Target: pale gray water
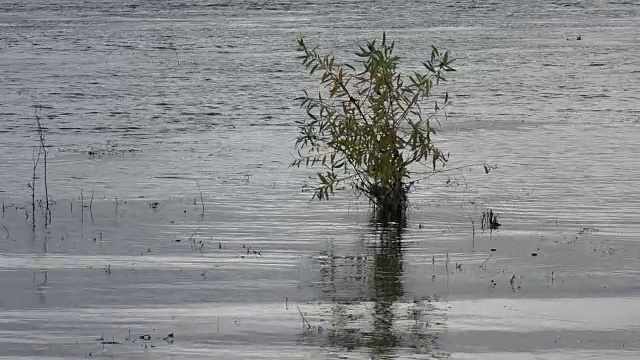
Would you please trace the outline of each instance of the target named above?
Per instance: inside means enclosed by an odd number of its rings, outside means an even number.
[[[505,359],[638,358],[638,327],[640,204],[638,197],[640,162],[640,3],[636,1],[377,2],[351,1],[134,2],[54,1],[36,3],[0,0],[0,199],[4,201],[0,233],[0,359],[105,357],[166,359],[253,358],[414,358]],[[451,166],[482,162],[499,165],[488,175],[479,167],[423,182],[411,197],[413,208],[405,231],[401,234],[368,225],[366,204],[354,203],[346,192],[330,203],[308,202],[310,192],[300,192],[310,171],[287,169],[299,109],[292,100],[311,85],[296,59],[294,38],[300,35],[341,55],[385,29],[411,66],[417,66],[432,44],[451,50],[460,69],[445,87],[455,101],[438,139],[452,155]],[[29,209],[32,146],[36,145],[33,118],[34,105],[41,105],[50,149],[49,178],[51,196],[56,200],[51,227],[33,232],[24,212]],[[479,233],[480,214],[486,207],[498,212],[504,228],[491,235]],[[303,333],[298,305],[313,328]],[[476,222],[476,247],[472,250],[470,215]],[[196,179],[204,193],[205,215],[200,209]],[[80,189],[86,206],[94,190],[93,207],[81,210]],[[176,335],[173,345],[162,339],[172,331]],[[99,344],[101,336],[120,344]],[[566,40],[580,34],[582,41]]]

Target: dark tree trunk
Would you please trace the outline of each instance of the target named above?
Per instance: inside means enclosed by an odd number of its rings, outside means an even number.
[[[400,180],[396,180],[391,187],[379,189],[374,193],[375,203],[375,210],[380,221],[387,221],[398,222],[402,220],[407,207],[407,191],[408,187]]]

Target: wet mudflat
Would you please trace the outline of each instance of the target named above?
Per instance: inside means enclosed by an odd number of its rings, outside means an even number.
[[[0,314],[0,359],[61,359],[98,357],[154,359],[266,358],[369,359],[373,358],[536,359],[637,358],[640,229],[638,117],[638,8],[627,2],[519,2],[496,4],[429,2],[390,5],[355,1],[338,4],[283,2],[277,4],[146,2],[124,6],[108,2],[73,1],[34,4],[5,2],[2,24],[0,139]],[[433,42],[458,56],[460,70],[446,87],[455,102],[437,137],[452,155],[450,167],[480,162],[498,166],[487,174],[480,166],[421,181],[412,196],[407,223],[382,225],[368,218],[367,205],[354,201],[347,191],[331,202],[309,202],[312,171],[287,169],[299,109],[291,101],[309,84],[295,59],[293,37],[302,35],[343,55],[357,42],[378,34],[383,28],[397,41],[400,52],[416,63]],[[51,224],[45,227],[41,210],[31,215],[30,188],[33,147],[37,145],[32,106],[40,104],[50,150],[49,183],[53,204]],[[494,231],[481,231],[482,213],[492,209],[502,225]]]

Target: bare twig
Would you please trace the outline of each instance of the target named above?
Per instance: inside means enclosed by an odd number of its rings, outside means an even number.
[[[472,224],[472,248],[475,248],[475,224],[473,220],[470,216],[468,216]]]
[[[486,270],[486,265],[488,261],[492,256],[491,253],[487,258],[480,266],[483,270]]]
[[[80,191],[81,195],[81,221],[83,224],[84,218],[84,202],[83,191],[81,187]]]
[[[201,241],[199,242],[200,244],[199,248],[197,245],[198,243],[196,240],[199,232],[199,228],[189,237],[188,241],[191,241],[192,251],[200,251],[202,254],[202,249],[204,245],[205,244]]]
[[[197,187],[200,195],[201,204],[202,208],[202,213],[204,216],[205,210],[203,199],[203,195],[201,190],[199,184],[198,180],[196,180]]]
[[[303,328],[305,323],[306,323],[307,327],[305,330],[305,332],[311,328],[311,324],[308,322],[300,309],[298,305],[297,306],[298,311],[301,316],[303,321]]]
[[[177,48],[173,43],[169,43],[170,47],[170,48],[174,50],[176,59],[177,61],[177,66],[180,66],[180,60],[178,56],[178,53]]]
[[[92,205],[94,198],[95,189],[93,189],[90,201],[89,208],[90,216],[92,223],[94,222],[92,212]]]
[[[449,271],[448,272],[449,264],[449,254],[447,250],[446,254],[446,258],[445,267],[447,275],[448,275]]]
[[[449,168],[445,168],[438,170],[432,171],[434,170],[430,170],[428,174],[421,178],[412,181],[416,183],[421,182],[419,181],[425,180],[433,176],[441,174],[450,172],[451,171],[459,171],[463,169],[469,168],[482,165],[484,167],[488,165],[485,163],[475,163],[473,164],[466,165],[455,167]],[[429,166],[425,164],[421,164],[423,165],[428,167]]]
[[[51,222],[50,204],[49,197],[48,189],[47,172],[47,164],[48,152],[46,148],[46,142],[43,128],[41,123],[41,119],[38,112],[39,107],[37,107],[35,113],[35,121],[37,126],[37,130],[39,137],[40,146],[43,156],[44,177],[45,199],[45,225]]]
[[[31,189],[32,205],[32,227],[35,228],[35,199],[36,177],[37,179],[36,173],[41,154],[42,150],[39,146],[37,156],[36,155],[35,147],[32,151],[33,163],[32,181],[30,185]]]
[[[6,239],[9,239],[10,237],[10,233],[7,227],[3,224],[0,226],[2,226],[6,233]]]

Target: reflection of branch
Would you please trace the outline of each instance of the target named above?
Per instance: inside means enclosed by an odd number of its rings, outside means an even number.
[[[10,235],[10,233],[6,226],[4,224],[0,225],[2,226],[6,233],[6,239],[9,239]]]
[[[311,324],[307,321],[300,309],[298,305],[297,304],[297,308],[302,318],[303,322],[307,324],[307,329],[306,327],[305,332],[311,328]]]

